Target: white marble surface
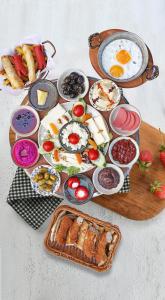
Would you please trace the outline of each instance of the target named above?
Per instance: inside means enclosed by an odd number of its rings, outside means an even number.
[[[0,254],[1,267],[0,271],[2,300],[78,300],[106,300],[110,299],[119,300],[165,300],[165,211],[152,220],[141,222],[131,221],[92,203],[83,206],[82,210],[92,215],[112,222],[120,226],[123,237],[121,245],[117,254],[111,271],[104,274],[97,274],[73,264],[48,256],[45,252],[42,245],[46,225],[39,232],[35,231],[22,221],[6,203],[6,197],[16,169],[11,162],[8,138],[8,132],[10,121],[10,114],[23,98],[10,96],[0,93],[0,164],[1,168],[0,181]],[[155,126],[165,130],[165,102],[164,93],[165,63],[164,59],[165,53],[165,44],[163,40],[165,29],[165,0],[145,0],[141,1],[133,0],[89,0],[8,0],[0,0],[0,48],[8,47],[17,40],[32,33],[42,34],[43,38],[52,40],[57,48],[55,76],[57,77],[64,69],[71,67],[77,67],[83,69],[87,74],[97,76],[89,62],[87,38],[90,34],[99,31],[109,28],[123,28],[137,33],[144,39],[152,50],[155,61],[160,67],[160,77],[154,81],[135,89],[124,90],[129,101],[140,109],[143,119]]]

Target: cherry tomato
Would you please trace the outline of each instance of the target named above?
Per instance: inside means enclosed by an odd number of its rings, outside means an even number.
[[[43,144],[43,148],[46,152],[50,152],[51,151],[54,149],[54,143],[51,141],[45,141]]]
[[[74,106],[73,110],[73,114],[77,117],[81,117],[84,113],[84,106],[80,104],[81,105],[78,105]]]
[[[70,143],[73,144],[77,144],[78,143],[80,139],[79,135],[75,133],[71,133],[68,137]]]
[[[87,199],[89,195],[89,193],[88,189],[84,186],[80,186],[78,187],[77,187],[75,191],[75,195],[76,199],[82,201]]]
[[[78,177],[72,177],[68,179],[68,187],[72,189],[75,189],[80,186],[80,181]]]
[[[99,156],[99,151],[97,149],[93,149],[93,148],[88,151],[88,156],[90,160],[97,160]]]

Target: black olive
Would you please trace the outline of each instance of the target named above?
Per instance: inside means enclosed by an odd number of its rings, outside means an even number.
[[[80,74],[77,80],[77,82],[81,84],[84,83],[84,77],[81,75]]]
[[[64,83],[69,83],[71,79],[70,76],[68,76],[64,79]]]
[[[79,75],[78,73],[74,72],[73,71],[70,75],[70,78],[76,80],[78,79]]]

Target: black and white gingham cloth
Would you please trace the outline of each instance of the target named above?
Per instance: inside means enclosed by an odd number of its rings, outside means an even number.
[[[53,196],[54,197],[45,197],[41,196],[34,191],[31,186],[30,178],[26,174],[24,170],[18,167],[8,195],[7,202],[33,229],[38,229],[51,214],[55,209],[59,205],[63,199],[58,198]],[[130,183],[129,176],[127,176],[123,186],[119,193],[128,193],[130,190]]]
[[[63,199],[58,198],[53,196],[54,197],[44,197],[38,194],[32,189],[30,179],[26,174],[24,170],[20,168],[17,169],[17,170],[13,181],[8,195],[7,202],[32,228],[37,229],[39,228],[61,202]]]

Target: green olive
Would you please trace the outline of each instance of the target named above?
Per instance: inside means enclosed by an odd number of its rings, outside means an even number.
[[[47,184],[52,186],[54,183],[55,182],[51,180],[47,180],[46,182]]]
[[[55,182],[57,180],[57,176],[56,175],[52,175],[51,173],[50,178],[51,180]]]
[[[47,171],[44,175],[44,179],[47,180],[49,180],[50,176],[48,172]]]
[[[46,181],[47,180],[43,179],[38,181],[38,185],[40,186],[46,183]]]
[[[39,172],[40,173],[46,173],[47,172],[47,168],[44,168],[44,167],[40,169]]]
[[[48,184],[47,183],[45,190],[45,191],[50,192],[51,192],[52,188],[52,186]]]
[[[42,173],[39,173],[38,176],[38,180],[44,179],[44,177]]]

